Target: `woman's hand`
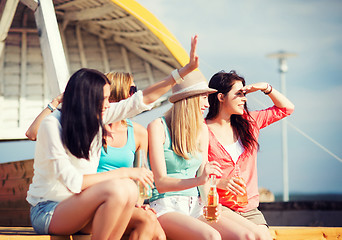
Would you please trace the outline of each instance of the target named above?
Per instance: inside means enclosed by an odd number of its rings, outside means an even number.
[[[52,100],[51,103],[55,108],[57,108],[59,104],[63,102],[63,98],[64,92],[62,93]]]
[[[148,189],[148,185],[152,187],[150,188],[153,188],[153,184],[154,178],[152,171],[151,171],[147,169],[142,167],[143,168],[131,168],[130,171],[130,178],[136,181],[140,181],[144,186],[147,190]]]
[[[188,65],[190,71],[194,70],[194,69],[198,68],[199,64],[199,57],[198,57],[196,52],[197,42],[198,36],[196,35],[193,37],[191,37],[191,42],[190,59]]]
[[[221,178],[218,183],[217,186],[217,188],[228,190],[236,195],[244,195],[245,193],[243,186],[246,187],[246,184],[239,178],[233,177],[228,179],[226,178]]]
[[[264,91],[268,88],[269,84],[265,82],[259,82],[261,83],[256,83],[248,85],[247,85],[240,89],[246,94],[251,93],[259,90]]]
[[[212,162],[207,162],[204,167],[203,171],[200,177],[199,176],[201,184],[201,185],[205,184],[209,179],[210,175],[214,174],[215,175],[219,177],[223,176],[222,175],[222,170],[220,169],[220,165],[219,163],[215,161],[210,161]]]

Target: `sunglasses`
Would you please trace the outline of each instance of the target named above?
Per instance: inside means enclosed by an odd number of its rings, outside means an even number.
[[[130,88],[129,92],[130,96],[137,92],[137,87],[135,86],[130,86]]]

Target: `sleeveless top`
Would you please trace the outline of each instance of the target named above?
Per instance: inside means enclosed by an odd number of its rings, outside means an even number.
[[[187,179],[196,177],[196,173],[202,163],[202,154],[199,152],[194,155],[195,156],[190,155],[190,159],[186,160],[173,152],[170,133],[165,121],[165,117],[161,117],[164,129],[165,135],[165,142],[163,146],[165,159],[166,164],[167,176],[180,179]],[[154,201],[158,199],[167,197],[172,196],[199,196],[199,193],[197,187],[192,188],[180,191],[171,192],[159,193],[155,187],[152,191],[152,197],[150,200],[150,202]]]
[[[134,136],[134,131],[132,122],[128,119],[126,119],[127,125],[127,140],[126,145],[120,148],[112,147],[108,145],[107,148],[107,154],[102,146],[101,151],[101,152],[99,164],[97,171],[98,172],[104,172],[115,169],[123,167],[133,167],[134,158],[135,156],[136,146]]]

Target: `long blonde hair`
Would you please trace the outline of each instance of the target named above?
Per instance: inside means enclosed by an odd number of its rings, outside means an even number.
[[[179,101],[175,102],[171,108],[165,115],[166,122],[170,130],[172,145],[172,150],[178,155],[186,159],[190,159],[189,154],[193,154],[198,151],[199,151],[200,147],[198,143],[198,137],[201,130],[201,126],[204,120],[200,110],[200,95],[196,95],[188,98],[183,99]]]
[[[121,100],[126,99],[130,96],[129,92],[131,84],[133,83],[133,77],[130,73],[118,72],[108,72],[110,73],[106,73],[106,75],[110,82],[110,87],[111,91],[109,99],[110,102],[117,102]]]

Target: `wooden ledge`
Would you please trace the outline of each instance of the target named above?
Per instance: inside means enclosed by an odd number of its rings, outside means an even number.
[[[327,240],[337,239],[341,240],[342,238],[342,227],[287,227],[273,226],[275,227],[270,227],[271,234],[274,240],[280,240],[318,240],[329,239]]]
[[[35,233],[32,227],[0,227],[0,240],[88,240],[92,239],[90,235],[75,235],[65,236],[45,235],[39,235]]]
[[[342,240],[342,227],[288,227],[274,226],[269,229],[274,240],[321,240],[325,239],[330,240]],[[0,240],[89,240],[91,239],[90,235],[75,235],[65,236],[43,235],[37,235],[34,231],[32,227],[0,227]],[[127,238],[122,239],[128,239],[128,235]]]

